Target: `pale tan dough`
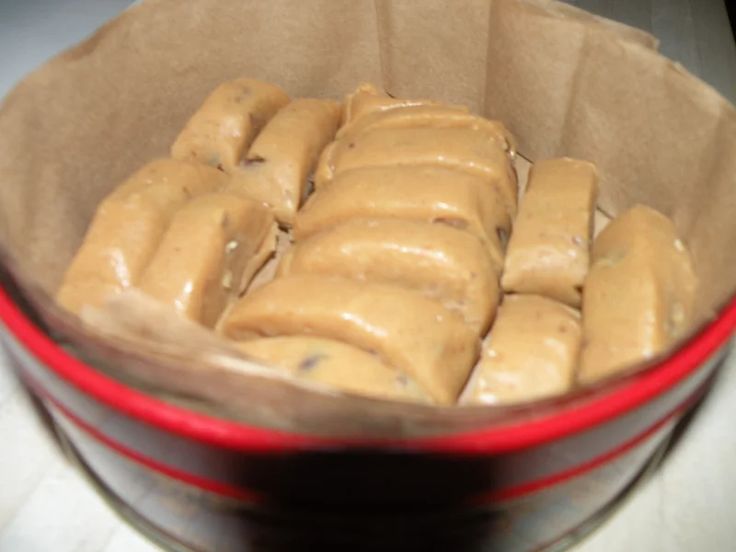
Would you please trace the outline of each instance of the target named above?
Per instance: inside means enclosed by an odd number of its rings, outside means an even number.
[[[313,171],[323,149],[335,136],[340,115],[340,104],[332,100],[306,99],[295,99],[283,108],[272,118],[255,139],[246,156],[237,167],[233,169],[229,190],[245,194],[268,204],[272,209],[278,221],[287,225],[291,224],[304,194],[307,180]]]
[[[497,318],[488,338],[484,341],[480,360],[461,399],[462,404],[505,404],[538,399],[564,393],[572,387],[581,341],[580,315],[578,311],[556,301],[537,295],[507,295],[499,308]]]
[[[506,206],[510,212],[515,213],[517,200],[518,186],[510,155],[507,151],[505,137],[495,129],[454,127],[438,128],[427,127],[407,128],[382,128],[367,129],[367,131],[349,139],[335,141],[323,151],[315,176],[315,190],[319,190],[345,171],[367,167],[414,165],[433,165],[452,168],[483,177],[497,184]]]
[[[307,275],[279,278],[243,297],[227,314],[220,327],[225,336],[235,340],[284,335],[312,335],[334,339],[379,355],[384,362],[409,375],[438,403],[446,405],[454,403],[477,357],[478,337],[460,316],[443,308],[439,303],[425,298],[420,293],[382,284],[358,282],[342,278]]]
[[[181,314],[208,327],[214,326],[229,301],[239,295],[245,288],[256,272],[274,252],[276,243],[276,227],[273,216],[266,207],[256,201],[228,193],[215,193],[201,196],[190,201],[176,213],[157,250],[144,273],[139,286],[145,293],[169,305]]]
[[[498,273],[485,245],[473,234],[448,226],[417,221],[394,219],[354,219],[337,225],[297,243],[283,259],[278,270],[279,276],[297,274],[334,275],[369,282],[385,283],[419,291],[427,297],[439,301],[449,310],[458,312],[479,335],[485,334],[494,315],[499,298]]]
[[[593,233],[593,225],[597,194],[597,172],[593,163],[567,158],[541,160],[532,166],[525,195],[522,199],[507,249],[502,284],[503,289],[508,292],[540,294],[576,307],[580,307],[583,285],[589,266],[589,251]]]
[[[100,306],[108,296],[136,284],[157,248],[175,212],[192,197],[224,187],[227,177],[222,172],[204,165],[167,159],[161,159],[147,164],[116,189],[99,205],[81,246],[68,268],[56,298],[59,304],[77,314],[84,305]]]
[[[356,90],[345,97],[342,119],[342,125],[344,126],[362,117],[372,113],[381,112],[401,107],[420,105],[437,105],[437,102],[429,100],[418,100],[394,98],[378,90],[374,85],[367,83],[362,83]]]
[[[464,128],[478,131],[497,138],[511,157],[515,156],[516,147],[514,138],[505,126],[499,121],[491,120],[472,114],[465,106],[443,105],[411,105],[383,111],[376,111],[360,118],[348,125],[341,127],[337,134],[337,140],[341,142],[349,142],[361,134],[374,129],[409,128]],[[332,158],[339,149],[335,146],[329,154],[322,157],[319,172],[328,174],[334,162]]]
[[[188,121],[171,148],[171,156],[176,159],[196,161],[231,172],[238,166],[256,135],[278,110],[290,102],[287,94],[276,85],[248,78],[240,78],[220,85],[207,97],[202,105]]]
[[[599,379],[650,358],[666,349],[689,329],[694,309],[697,282],[688,251],[677,235],[672,221],[662,214],[647,206],[637,205],[613,220],[597,237],[593,246],[592,266],[586,279],[583,300],[583,316],[585,343],[578,380],[584,383]]]
[[[328,385],[346,392],[375,398],[425,403],[431,402],[428,396],[409,377],[386,365],[375,355],[334,340],[308,336],[290,336],[263,338],[238,343],[237,347],[244,353],[254,359],[281,369],[296,379],[311,382]]]
[[[498,186],[482,177],[453,169],[428,165],[415,166],[373,167],[353,170],[342,173],[331,183],[312,195],[298,214],[293,228],[295,239],[300,240],[344,221],[359,217],[382,218],[397,218],[447,224],[468,231],[486,242],[490,254],[500,269],[502,265],[506,237],[510,233],[512,216],[505,205]]]
[[[482,131],[492,135],[497,135],[504,145],[505,149],[510,152],[515,152],[514,141],[510,133],[500,121],[491,120],[472,114],[466,106],[424,104],[398,107],[390,110],[378,111],[364,116],[341,128],[337,134],[337,139],[344,140],[352,138],[366,131],[378,128],[450,128],[457,127]]]
[[[337,139],[344,139],[356,136],[368,129],[377,128],[403,128],[445,126],[468,126],[463,122],[475,116],[471,115],[466,107],[460,106],[429,104],[419,104],[395,107],[389,110],[381,110],[369,113],[341,127],[337,133]]]

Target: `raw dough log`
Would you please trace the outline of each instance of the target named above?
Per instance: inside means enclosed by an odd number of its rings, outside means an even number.
[[[504,144],[504,149],[511,153],[515,150],[512,137],[507,129],[501,122],[484,118],[473,114],[464,106],[438,105],[415,105],[392,109],[388,111],[380,111],[367,115],[340,129],[336,137],[341,140],[349,140],[367,131],[379,128],[467,128],[480,131],[492,135],[497,135]]]
[[[296,99],[278,112],[258,135],[244,159],[233,171],[229,190],[246,194],[271,206],[276,217],[283,224],[291,224],[304,194],[307,180],[314,169],[323,149],[335,136],[340,115],[340,104],[329,100],[307,99]]]
[[[332,183],[311,196],[297,216],[294,227],[294,235],[297,241],[347,220],[358,217],[381,218],[396,218],[444,223],[466,230],[485,241],[499,271],[503,264],[503,248],[511,227],[511,214],[504,204],[498,186],[482,177],[449,168],[422,165],[418,166],[375,167],[342,172]]]
[[[539,161],[531,170],[528,187],[521,203],[508,246],[502,284],[503,289],[508,292],[540,294],[576,307],[580,307],[583,285],[589,266],[589,252],[592,236],[597,193],[597,173],[594,165],[585,161],[564,158]]]
[[[341,276],[361,281],[391,284],[419,291],[427,297],[441,302],[443,306],[462,315],[479,335],[486,333],[494,315],[499,298],[498,274],[486,247],[475,235],[449,226],[395,219],[355,219],[340,224],[297,243],[283,259],[279,268],[279,275],[308,274]]]
[[[206,194],[190,201],[176,213],[157,250],[143,276],[139,287],[146,293],[159,300],[170,305],[178,312],[209,327],[215,324],[230,299],[237,297],[245,288],[255,273],[275,250],[277,229],[272,215],[266,207],[255,201],[226,193]]]
[[[115,190],[99,205],[82,244],[68,269],[57,295],[59,304],[77,314],[84,305],[100,306],[107,296],[137,284],[145,268],[158,247],[162,237],[176,211],[193,196],[214,191],[225,184],[227,177],[221,171],[199,164],[164,159],[151,162],[137,172]]]
[[[201,162],[231,172],[238,166],[256,135],[278,110],[290,102],[287,94],[276,85],[248,78],[242,78],[221,84],[207,98],[195,114],[191,117],[171,148],[172,158]]]
[[[264,338],[238,343],[238,349],[254,359],[281,369],[296,379],[331,386],[346,392],[376,398],[424,403],[431,402],[424,392],[409,377],[386,365],[375,355],[337,341],[316,337],[293,336]]]
[[[375,352],[389,365],[409,375],[439,404],[452,404],[456,400],[477,357],[478,341],[475,333],[460,316],[444,309],[440,304],[425,298],[419,293],[381,284],[373,284],[320,276],[305,275],[280,278],[247,295],[234,305],[221,324],[222,332],[231,339],[242,340],[256,337],[309,334],[338,340],[370,352]]]
[[[585,343],[579,377],[580,382],[589,382],[612,374],[633,364],[650,358],[666,349],[689,329],[692,319],[697,283],[690,257],[671,220],[648,206],[639,205],[630,209],[612,221],[596,238],[593,248],[593,263],[585,283],[583,302],[583,315]]]
[[[342,121],[343,126],[347,125],[352,122],[369,114],[391,110],[400,107],[423,105],[437,105],[437,102],[429,100],[418,100],[394,98],[378,90],[373,84],[365,83],[359,86],[355,91],[347,95],[345,99]]]
[[[348,140],[342,139],[334,142],[324,150],[315,175],[315,188],[317,192],[343,172],[353,169],[368,167],[414,165],[433,165],[451,168],[477,175],[497,184],[508,210],[515,214],[518,190],[516,178],[506,146],[506,138],[495,130],[454,127],[442,128],[420,127],[416,128],[379,128],[371,129]]]
[[[468,388],[463,394],[462,404],[498,404],[534,400],[566,392],[572,385],[581,342],[580,315],[578,311],[556,301],[538,295],[509,295],[504,299],[489,337],[484,341],[481,359],[472,376]]]

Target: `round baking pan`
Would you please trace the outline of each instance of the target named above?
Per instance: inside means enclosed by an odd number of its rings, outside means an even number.
[[[655,463],[678,424],[709,390],[736,328],[736,299],[732,298],[696,332],[667,355],[598,384],[556,398],[515,407],[446,409],[447,422],[422,432],[358,431],[362,418],[353,423],[354,431],[311,431],[298,426],[236,421],[214,411],[185,406],[186,402],[148,392],[109,374],[124,374],[127,363],[155,373],[161,365],[134,352],[97,346],[91,356],[89,343],[64,336],[50,325],[28,283],[16,280],[16,272],[0,264],[0,339],[21,379],[53,421],[69,451],[98,486],[140,528],[174,550],[309,550],[313,549],[432,550],[534,550],[564,546],[595,525]],[[668,65],[671,87],[656,102],[665,112],[699,86]],[[625,36],[600,41],[614,56],[626,51],[652,62],[656,53],[634,42],[641,38],[614,28]],[[158,42],[164,31],[179,32],[165,17],[157,17],[157,32],[141,32],[137,39],[166,53],[182,39]],[[509,41],[519,48],[530,41],[512,28],[517,18],[508,17],[494,29],[508,33],[494,51],[505,60]],[[89,50],[103,39],[99,36],[56,59],[57,68],[83,67]],[[158,57],[153,76],[166,69],[176,76],[195,74],[195,87],[181,89],[194,98],[208,63],[189,73]],[[106,88],[119,77],[115,67],[100,62],[87,66]],[[123,53],[128,72],[143,65],[128,43],[106,39]],[[129,16],[107,26],[108,31],[133,34],[141,28]],[[517,7],[536,21],[552,15],[533,12],[534,2],[493,2]],[[217,10],[199,23],[221,27],[234,22]],[[536,156],[546,151],[536,133],[526,132],[526,144]],[[543,29],[578,25],[566,11]],[[97,107],[116,117],[120,108],[111,101]],[[713,287],[733,291],[733,282],[713,279]],[[149,153],[142,144],[129,161],[137,161]],[[182,3],[152,2],[148,4],[173,10]],[[640,135],[632,131],[628,145],[634,150]],[[530,85],[523,78],[533,71],[521,70],[511,75]],[[665,137],[671,142],[692,144],[678,135]],[[628,106],[643,105],[640,90]],[[588,111],[593,119],[602,111],[594,103]],[[270,9],[271,3],[251,3],[251,8]],[[613,87],[596,87],[596,98]],[[720,200],[712,197],[699,215]],[[701,111],[694,108],[687,112],[693,120]],[[714,124],[724,137],[728,127]],[[101,124],[105,137],[116,135]],[[92,144],[97,138],[88,133],[83,137]],[[76,93],[77,83],[63,81]],[[136,123],[154,125],[151,117]],[[151,86],[140,94],[159,92]],[[237,36],[254,36],[239,29]],[[519,86],[513,93],[529,93]],[[501,117],[517,113],[509,108]]]
[[[256,427],[212,417],[158,399],[120,383],[83,362],[52,340],[48,335],[6,272],[0,297],[0,316],[6,328],[1,337],[24,383],[47,409],[76,458],[114,500],[168,543],[194,550],[241,550],[246,542],[254,549],[276,550],[316,548],[425,549],[434,545],[464,549],[534,550],[569,541],[615,504],[666,443],[676,425],[708,390],[736,326],[736,300],[667,358],[623,378],[615,378],[588,395],[562,397],[533,417],[510,413],[488,427],[450,434],[404,439],[335,438]]]

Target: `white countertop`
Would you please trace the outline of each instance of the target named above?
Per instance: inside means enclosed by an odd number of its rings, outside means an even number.
[[[727,552],[736,548],[736,355],[731,355],[714,390],[664,464],[599,530],[573,549],[577,552]],[[0,350],[0,441],[4,444],[0,452],[0,552],[150,552],[158,549],[122,522],[69,465],[43,429]],[[569,3],[645,28],[662,39],[662,52],[678,60],[734,101],[736,97],[736,51],[721,0],[573,0]],[[59,50],[83,38],[108,18],[133,2],[129,0],[0,0],[0,97],[23,75]]]

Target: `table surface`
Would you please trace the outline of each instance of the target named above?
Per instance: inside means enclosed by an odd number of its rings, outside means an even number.
[[[575,552],[675,552],[736,550],[736,433],[732,430],[736,414],[736,354],[727,362],[716,388],[664,464],[598,531],[574,548]],[[0,551],[25,552],[150,552],[157,549],[117,517],[64,459],[33,414],[27,399],[0,352],[0,442],[5,443],[0,453]],[[736,51],[723,0],[569,0],[572,4],[650,31],[661,40],[661,52],[678,61],[736,104]],[[128,0],[0,0],[0,96],[4,95],[19,78],[53,54],[85,37],[96,27],[132,3]]]

